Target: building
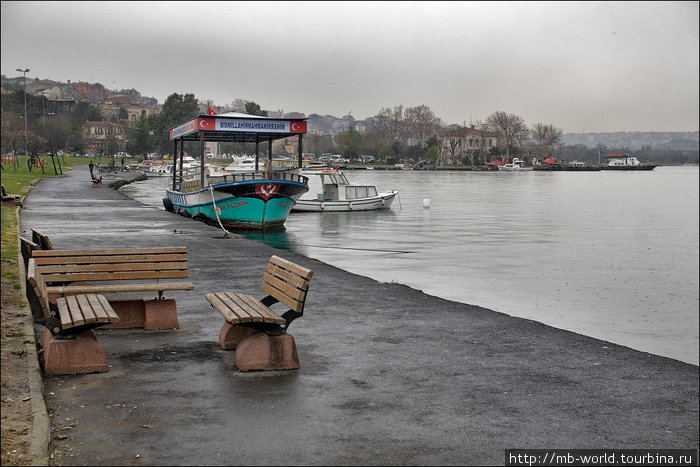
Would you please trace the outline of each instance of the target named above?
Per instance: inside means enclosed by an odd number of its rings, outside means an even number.
[[[126,139],[128,134],[125,125],[112,122],[102,121],[88,121],[83,126],[83,138],[86,143],[87,149],[97,155],[107,156],[113,153],[123,150],[125,145]]]
[[[441,145],[441,154],[440,158],[441,164],[448,165],[461,161],[465,156],[470,155],[476,152],[487,152],[492,148],[498,146],[498,137],[497,133],[480,130],[470,127],[463,127],[457,129],[438,133]]]

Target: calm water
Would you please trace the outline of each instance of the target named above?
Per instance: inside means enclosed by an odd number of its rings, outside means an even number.
[[[699,350],[699,167],[659,167],[650,172],[473,172],[347,171],[350,182],[376,184],[379,190],[398,189],[400,193],[389,211],[345,213],[291,213],[282,232],[247,236],[382,281],[395,281],[446,299],[477,305],[697,365]],[[162,199],[168,180],[156,179],[124,186],[123,193],[144,203],[162,208]],[[321,188],[317,176],[312,176],[311,189],[304,197],[312,197]]]

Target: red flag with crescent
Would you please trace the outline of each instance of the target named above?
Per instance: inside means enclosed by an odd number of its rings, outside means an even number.
[[[291,121],[290,124],[290,133],[306,133],[306,121]]]
[[[265,183],[256,185],[256,194],[266,201],[271,197],[279,192],[280,185],[273,183]]]
[[[210,107],[208,107],[208,115],[216,115],[217,113]]]
[[[200,129],[207,130],[211,130],[215,129],[215,119],[211,118],[199,118],[198,121],[198,128]]]

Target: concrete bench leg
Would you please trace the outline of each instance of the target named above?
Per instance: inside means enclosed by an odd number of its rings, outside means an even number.
[[[237,346],[235,356],[235,363],[239,370],[243,372],[250,371],[273,370],[294,370],[300,367],[297,351],[294,338],[291,334],[287,333],[275,336],[269,336],[262,332],[256,332],[242,340]]]
[[[73,339],[57,339],[46,329],[42,338],[44,374],[49,375],[76,374],[103,372],[109,371],[105,355],[98,342],[94,331],[90,330],[81,333]]]
[[[232,325],[225,322],[220,331],[219,338],[219,345],[224,350],[236,350],[237,347],[242,340],[254,334],[261,333],[259,331],[249,327],[238,325]]]
[[[108,301],[120,318],[120,322],[103,327],[106,329],[143,328],[148,330],[179,329],[179,324],[175,299],[152,300],[132,299],[114,299]]]

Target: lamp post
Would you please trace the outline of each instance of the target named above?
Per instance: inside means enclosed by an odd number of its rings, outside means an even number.
[[[19,68],[15,70],[23,73],[24,91],[24,115],[25,137],[25,154],[28,158],[28,138],[27,119],[28,121],[27,112],[27,101],[26,94],[27,90],[26,81],[26,73],[30,71],[28,68],[23,70]]]

